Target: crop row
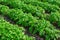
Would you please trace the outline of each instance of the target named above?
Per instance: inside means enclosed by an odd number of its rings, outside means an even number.
[[[11,24],[5,20],[3,20],[5,19],[0,17],[0,40],[36,40],[32,37],[30,37],[24,34],[25,29],[23,27],[19,27],[16,25]]]
[[[41,36],[45,37],[45,40],[52,40],[53,38],[53,40],[59,37],[60,35],[60,31],[54,28],[55,27],[51,24],[50,23],[50,22],[45,20],[45,19],[38,20],[30,14],[26,14],[22,12],[24,11],[16,9],[9,9],[9,7],[8,6],[0,5],[0,12],[4,15],[8,15],[6,16],[11,17],[9,18],[13,20],[17,23],[15,24],[22,25],[25,27],[28,27],[29,28],[29,32],[34,33],[32,34],[37,34],[37,33]]]
[[[60,0],[42,0],[42,3],[43,2],[48,2],[48,3],[60,6]],[[38,0],[40,1],[41,1],[41,0]]]
[[[58,6],[49,4],[48,2],[41,2],[41,0],[40,1],[36,0],[37,1],[31,0],[27,1],[29,0],[20,0],[27,4],[31,4],[35,6],[39,6],[45,9],[46,10],[56,12],[54,11],[60,10],[60,8]],[[51,1],[52,0],[50,0],[50,1]]]
[[[38,18],[46,18],[47,15],[45,14],[45,10],[47,10],[48,12],[51,12],[52,11],[55,12],[55,11],[59,11],[60,10],[60,8],[57,6],[56,5],[52,5],[47,3],[40,2],[36,0],[35,2],[34,0],[29,0],[29,1],[28,0],[24,0],[22,1],[22,0],[17,0],[17,1],[16,0],[11,0],[9,1],[9,0],[0,0],[0,4],[10,5],[9,6],[14,8],[22,9],[24,11],[25,14],[27,12],[27,13],[31,13],[34,16]],[[43,9],[44,8],[44,9]],[[45,10],[44,10],[45,9]]]
[[[8,0],[3,1],[5,0],[0,0],[1,5],[2,3],[6,5],[8,5],[13,8],[16,8],[21,9],[25,12],[23,13],[30,13],[34,16],[42,17],[40,16],[43,15],[44,15],[45,11],[43,8],[34,6],[33,7],[30,3],[29,5],[25,4],[23,4],[25,3],[18,0],[17,1],[15,0],[8,1]]]

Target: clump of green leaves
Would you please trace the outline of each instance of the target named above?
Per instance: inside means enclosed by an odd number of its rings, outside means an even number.
[[[49,18],[50,22],[54,23],[55,21],[58,25],[59,27],[60,25],[60,13],[58,12],[53,12],[51,13]]]
[[[0,18],[0,40],[35,40],[34,37],[29,37],[29,36],[24,34],[25,29],[23,27],[19,27],[16,25],[11,24],[3,19],[4,18]]]

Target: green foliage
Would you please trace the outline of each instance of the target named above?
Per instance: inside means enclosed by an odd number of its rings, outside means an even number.
[[[6,0],[5,1],[4,0],[2,1],[0,0],[1,5],[2,3],[6,5],[10,5],[12,8],[19,8],[19,9],[22,9],[25,13],[30,13],[35,16],[41,17],[41,15],[43,15],[45,12],[44,9],[38,6],[37,7],[30,4],[27,5],[27,4],[24,4],[25,3],[20,1],[20,0],[17,0],[17,1],[16,0],[11,0],[11,1]],[[6,3],[7,3],[7,4]],[[40,14],[41,14],[41,15]]]
[[[55,21],[58,25],[59,27],[60,25],[60,13],[58,12],[53,12],[51,13],[49,18],[50,22],[54,23]]]
[[[49,18],[51,22],[55,22],[59,21],[60,17],[60,13],[56,12],[52,12],[50,15],[50,18]]]
[[[25,27],[29,26],[27,27],[30,29],[28,29],[30,33],[34,34],[38,34],[37,33],[41,36],[45,37],[46,40],[50,40],[53,39],[53,40],[59,37],[60,35],[60,31],[54,28],[55,27],[51,24],[49,23],[51,22],[44,20],[46,19],[42,19],[38,20],[30,14],[26,14],[22,12],[24,11],[17,9],[9,9],[8,6],[1,5],[0,8],[0,12],[4,15],[8,15],[6,16],[11,17],[9,18],[13,20],[17,23],[15,24],[22,25]],[[58,37],[58,35],[59,35],[59,36]]]
[[[2,18],[0,18],[0,40],[34,40],[34,38],[32,37],[30,37],[24,34],[24,30],[25,31],[23,27],[18,27],[17,25],[13,25],[6,21]]]
[[[35,2],[34,0],[30,0],[28,1],[28,0],[23,0],[24,3],[26,3],[26,4],[31,4],[35,6],[39,6],[45,9],[45,10],[52,11],[54,12],[58,10],[60,10],[60,8],[57,6],[56,5],[52,5],[47,2],[40,2],[43,1],[43,0],[36,0]],[[52,2],[51,0],[47,0],[47,1],[51,1]],[[44,0],[45,1],[45,0]]]
[[[44,2],[40,2],[36,0],[37,1],[31,0],[27,1],[29,0],[16,0],[18,1],[14,0],[9,0],[11,1],[5,0],[6,1],[2,0],[4,1],[0,0],[0,3],[5,5],[9,5],[9,7],[21,9],[25,12],[23,13],[30,13],[34,16],[36,17],[36,16],[40,18],[43,18],[41,17],[46,18],[44,16],[47,14],[44,14],[46,9],[47,11],[52,12],[59,11],[60,9],[58,6],[54,5],[48,4],[48,2],[42,3]]]
[[[19,25],[20,25],[26,28],[28,27],[28,31],[34,35],[37,34],[41,37],[44,37],[45,39],[46,40],[58,40],[56,39],[60,37],[60,30],[59,30],[54,27],[56,26],[52,24],[56,23],[60,28],[60,6],[59,8],[60,4],[60,1],[58,0],[0,0],[0,14],[4,16],[7,16],[17,24],[18,25],[15,25],[11,24],[2,18],[0,18],[0,34],[1,38],[0,39],[2,40],[6,40],[4,39],[9,40],[13,40],[11,39],[16,40],[34,40],[36,39],[32,37],[28,37],[30,36],[24,34],[24,30],[25,32],[24,28],[16,26]]]
[[[44,2],[48,2],[48,3],[60,6],[60,0],[42,0]],[[41,0],[40,0],[40,1],[41,1]]]

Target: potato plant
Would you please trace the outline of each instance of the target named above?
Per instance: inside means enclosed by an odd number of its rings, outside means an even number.
[[[52,23],[56,22],[58,25],[59,27],[60,25],[60,13],[58,12],[52,12],[49,17],[49,21]]]

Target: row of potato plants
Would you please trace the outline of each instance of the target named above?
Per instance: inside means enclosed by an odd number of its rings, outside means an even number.
[[[29,37],[29,36],[24,34],[25,30],[23,27],[19,27],[16,25],[11,24],[5,20],[4,20],[3,16],[2,19],[0,16],[0,40],[35,40],[35,38],[33,37]]]
[[[60,6],[60,0],[42,0],[42,3],[43,2],[48,2],[48,3]],[[38,0],[40,1],[41,1],[41,0]]]
[[[3,1],[5,0],[0,0],[1,5],[2,3],[6,5],[10,5],[10,7],[15,8],[21,9],[25,12],[23,13],[30,13],[34,16],[40,17],[44,17],[42,16],[46,14],[44,14],[45,12],[46,11],[42,8],[38,6],[37,7],[30,4],[28,4],[28,5],[23,2],[22,2],[19,0],[15,1],[17,0],[12,0],[8,1],[8,0]]]
[[[31,0],[27,1],[29,0],[20,0],[23,2],[27,4],[31,4],[35,6],[39,6],[45,9],[45,10],[52,11],[54,12],[58,10],[59,12],[60,8],[56,5],[54,5],[47,3],[49,2],[40,2],[43,0],[38,1],[38,0],[37,1]],[[50,1],[51,1],[52,0],[50,0]]]
[[[44,3],[45,2],[31,0],[30,1],[26,0],[16,0],[18,1],[14,0],[9,0],[11,1],[7,0],[0,0],[0,4],[1,3],[12,6],[12,7],[21,8],[23,3],[23,7],[24,6],[27,4],[32,4],[33,5],[43,7],[40,9],[44,8],[46,10],[53,11],[60,10],[58,6],[49,4],[48,2]],[[26,3],[26,4],[25,5],[25,3]],[[28,9],[28,6],[27,7]]]
[[[37,17],[39,20],[40,18],[46,18],[46,16],[48,16],[47,14],[45,14],[45,10],[46,10],[48,11],[51,12],[51,11],[54,11],[55,12],[55,11],[59,11],[60,9],[58,6],[55,5],[52,5],[47,3],[40,2],[36,0],[35,2],[34,0],[30,0],[29,2],[28,0],[17,0],[17,1],[16,0],[11,0],[9,1],[9,0],[0,0],[0,4],[2,4],[3,3],[4,5],[10,5],[10,7],[21,9],[24,11],[24,14],[26,11],[27,13],[31,13],[34,16]],[[29,4],[27,5],[27,4]],[[33,6],[33,5],[35,5]],[[45,8],[43,9],[43,8]],[[44,9],[46,9],[44,10]]]
[[[17,9],[9,9],[9,7],[4,5],[0,5],[0,12],[4,15],[6,15],[11,19],[17,23],[15,24],[21,25],[25,27],[28,27],[28,31],[33,34],[39,34],[40,37],[45,37],[45,40],[53,40],[57,39],[60,35],[60,30],[57,30],[50,22],[45,20],[46,19],[42,19],[38,20],[30,14],[26,14],[22,12],[24,11]]]

